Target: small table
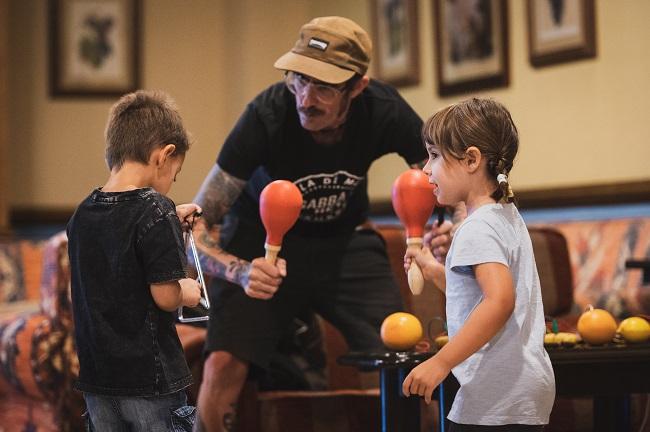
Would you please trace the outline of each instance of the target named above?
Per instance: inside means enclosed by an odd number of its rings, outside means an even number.
[[[633,393],[650,393],[650,342],[642,344],[610,344],[603,346],[578,345],[570,348],[546,348],[554,368],[557,395],[571,397],[589,396],[593,398],[594,431],[631,431],[629,412],[629,395]]]
[[[578,345],[574,347],[546,348],[554,370],[557,396],[594,398],[593,409],[594,431],[630,431],[629,396],[633,393],[650,393],[650,342],[639,344],[610,344],[603,346]],[[434,352],[391,352],[387,353],[350,353],[339,358],[338,362],[343,365],[355,366],[363,370],[379,370],[381,406],[382,432],[398,432],[420,430],[420,397],[404,397],[401,388],[402,382],[412,368],[432,356]],[[434,398],[440,402],[440,431],[446,431],[446,419],[458,387],[456,379],[450,373],[434,392]]]
[[[642,344],[610,344],[603,346],[590,346],[581,344],[574,347],[547,348],[554,372],[556,388],[556,396],[577,397],[593,397],[593,430],[597,432],[620,431],[631,431],[629,403],[629,396],[633,393],[650,393],[650,342]],[[449,383],[455,380],[451,373],[443,383],[449,387]],[[447,417],[449,410],[443,410],[441,405],[441,417]],[[453,392],[447,397],[453,400]]]
[[[380,378],[381,422],[381,432],[408,432],[420,430],[420,397],[405,397],[402,391],[402,382],[413,367],[431,357],[434,352],[400,352],[370,353],[352,352],[338,358],[338,363],[343,365],[354,366],[362,370],[379,370]]]

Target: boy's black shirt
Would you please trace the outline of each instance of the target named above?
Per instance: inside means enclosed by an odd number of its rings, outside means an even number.
[[[75,334],[80,371],[77,387],[80,391],[113,396],[153,396],[177,391],[191,384],[191,377],[175,327],[175,314],[157,308],[150,291],[149,284],[172,281],[185,278],[187,261],[181,227],[172,201],[149,187],[130,191],[106,193],[97,188],[80,204],[67,226]]]

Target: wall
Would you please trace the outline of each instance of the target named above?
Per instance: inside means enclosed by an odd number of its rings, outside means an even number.
[[[8,179],[6,165],[8,165],[8,134],[7,130],[8,126],[8,77],[6,64],[8,66],[8,34],[7,23],[9,22],[8,13],[8,3],[4,0],[0,0],[0,237],[9,232],[9,211],[7,197],[9,188],[7,183]]]
[[[556,65],[538,69],[532,67],[528,60],[526,1],[510,0],[509,5],[510,31],[510,87],[478,93],[498,99],[509,108],[520,132],[521,148],[511,177],[516,190],[547,188],[650,179],[647,163],[650,158],[650,124],[647,120],[650,110],[650,94],[650,29],[647,24],[650,13],[650,2],[643,0],[631,0],[620,2],[596,1],[597,58],[593,59]],[[466,96],[439,98],[436,94],[436,73],[434,65],[434,34],[431,1],[418,1],[420,23],[421,82],[419,86],[402,90],[403,95],[424,119],[437,109]],[[399,172],[397,158],[378,161],[371,175],[373,196],[386,196],[392,181]]]
[[[516,190],[650,179],[646,166],[650,156],[650,97],[650,26],[646,26],[650,11],[650,2],[643,0],[612,1],[600,0],[596,4],[598,58],[536,69],[528,64],[525,1],[509,1],[510,23],[511,86],[482,93],[504,102],[511,109],[522,138],[521,152],[512,175]],[[224,139],[248,100],[282,75],[271,66],[274,60],[293,45],[300,25],[312,16],[332,14],[346,15],[370,30],[369,7],[365,1],[274,1],[272,10],[263,0],[143,0],[142,88],[163,89],[175,96],[189,130],[193,133],[194,145],[171,195],[178,202],[192,199]],[[16,207],[71,208],[92,188],[103,184],[107,174],[103,159],[103,129],[108,109],[114,100],[49,99],[47,77],[47,15],[45,0],[10,0],[9,56],[10,136],[8,153],[9,205]],[[431,0],[419,0],[421,84],[399,90],[423,118],[429,116],[433,111],[464,96],[441,99],[435,93]],[[370,192],[373,199],[388,199],[392,181],[405,166],[397,157],[386,157],[374,165],[370,174]]]

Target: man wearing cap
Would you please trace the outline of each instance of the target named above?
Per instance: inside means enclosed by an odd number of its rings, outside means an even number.
[[[322,17],[313,20],[301,28],[299,39],[291,51],[279,58],[273,66],[285,72],[284,81],[271,86],[250,102],[226,140],[215,165],[206,178],[196,198],[204,213],[203,223],[195,230],[204,272],[214,276],[210,291],[212,303],[206,346],[207,355],[197,408],[203,430],[231,430],[235,417],[235,405],[248,373],[267,368],[272,354],[295,316],[308,311],[315,311],[338,328],[344,335],[351,350],[382,350],[378,330],[385,316],[402,308],[400,293],[391,272],[383,241],[374,231],[360,228],[368,217],[367,171],[373,161],[386,154],[396,152],[411,166],[422,166],[427,156],[419,134],[423,122],[391,86],[367,78],[366,73],[370,61],[371,43],[367,33],[353,21],[339,17]],[[259,196],[264,186],[276,179],[291,180],[303,193],[303,205],[298,222],[285,236],[278,261],[273,265],[264,260],[265,231],[259,216]]]

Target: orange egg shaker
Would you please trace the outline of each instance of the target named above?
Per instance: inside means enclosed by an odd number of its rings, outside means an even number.
[[[277,180],[268,184],[262,191],[260,198],[260,215],[267,233],[265,245],[266,254],[265,259],[271,263],[275,263],[278,253],[281,248],[283,238],[286,233],[295,223],[301,211],[303,200],[301,192],[296,185],[289,181],[285,180]]]
[[[423,243],[424,228],[431,215],[436,204],[433,185],[429,183],[428,177],[423,171],[416,169],[409,169],[397,177],[392,188],[392,202],[394,210],[405,228],[407,249],[419,250]],[[413,260],[407,273],[409,286],[413,295],[421,294],[424,284],[424,280],[422,272],[417,263]]]

